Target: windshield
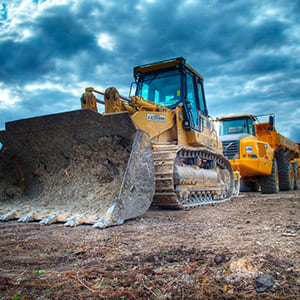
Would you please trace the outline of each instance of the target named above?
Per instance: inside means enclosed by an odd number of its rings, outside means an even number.
[[[245,119],[246,118],[242,119],[237,119],[225,120],[221,121],[220,126],[220,136],[230,134],[244,133],[248,133],[252,135],[254,135],[254,129],[252,120],[247,118]]]
[[[166,72],[148,75],[141,78],[137,88],[137,96],[143,96],[147,100],[171,108],[175,107],[180,100],[181,92],[181,77],[179,71],[169,71],[171,72]]]

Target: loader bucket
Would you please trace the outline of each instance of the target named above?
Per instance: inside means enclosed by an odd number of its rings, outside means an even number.
[[[96,227],[104,228],[108,226],[121,224],[126,220],[136,217],[146,212],[151,203],[155,188],[155,179],[151,143],[149,136],[144,132],[136,128],[127,112],[102,115],[90,109],[84,109],[75,111],[20,120],[6,123],[6,130],[0,132],[0,141],[3,145],[0,156],[0,220],[18,219],[18,221],[38,221],[45,224],[63,222],[67,225],[92,224]]]

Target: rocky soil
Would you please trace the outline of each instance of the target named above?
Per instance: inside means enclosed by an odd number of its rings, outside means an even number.
[[[214,206],[211,205],[187,211],[161,210],[153,208],[139,218],[128,221],[123,225],[102,230],[83,225],[72,228],[58,224],[45,226],[34,223],[21,223],[10,221],[0,223],[0,299],[7,299],[299,299],[300,295],[300,241],[299,237],[300,221],[300,191],[282,192],[277,195],[262,195],[258,193],[245,193],[234,199]]]

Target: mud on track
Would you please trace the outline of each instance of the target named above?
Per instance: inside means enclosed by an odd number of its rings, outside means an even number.
[[[300,241],[299,237],[300,221],[300,191],[281,192],[277,195],[262,195],[258,193],[242,193],[239,198],[212,206],[207,206],[188,211],[159,210],[152,208],[145,214],[137,219],[128,221],[124,225],[101,230],[86,226],[67,228],[60,225],[43,226],[36,223],[19,223],[15,221],[0,223],[0,299],[172,299],[297,299],[300,295],[299,287],[300,283]],[[268,275],[270,287],[259,285],[257,278]]]

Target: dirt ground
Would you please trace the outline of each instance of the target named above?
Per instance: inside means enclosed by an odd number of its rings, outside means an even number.
[[[102,230],[89,226],[65,227],[59,224],[46,226],[35,223],[21,223],[10,221],[0,223],[0,299],[7,299],[242,299],[299,299],[300,295],[300,246],[299,232],[300,226],[300,190],[272,195],[262,195],[258,193],[245,193],[232,200],[187,211],[161,210],[152,208],[144,215],[136,219],[128,221],[123,225]]]

